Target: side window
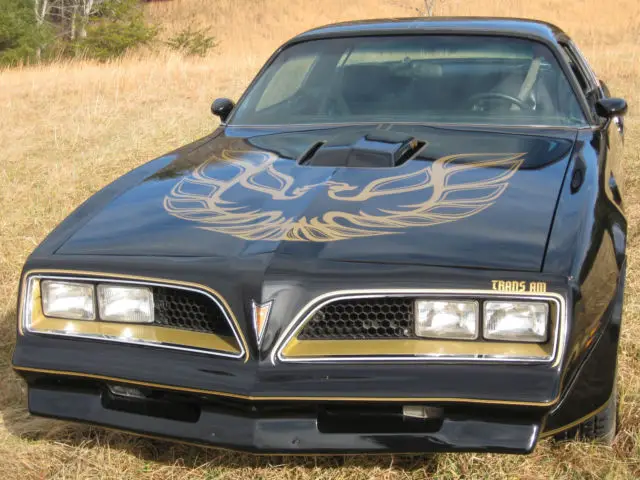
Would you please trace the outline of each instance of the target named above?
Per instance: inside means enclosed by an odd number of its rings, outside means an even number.
[[[569,46],[565,44],[561,44],[562,48],[562,53],[565,60],[569,65],[580,86],[581,89],[586,96],[592,87],[588,78],[582,70],[582,68],[575,57]]]
[[[570,50],[574,53],[574,56],[581,65],[584,72],[589,79],[591,84],[597,87],[600,83],[593,69],[592,69],[583,53],[580,50],[573,42],[570,42],[569,45]]]
[[[288,99],[297,93],[303,84],[315,62],[317,55],[310,53],[311,54],[298,56],[289,60],[280,67],[271,80],[256,106],[256,111],[260,111],[264,109]]]
[[[598,82],[593,73],[579,53],[572,44],[565,43],[561,43],[562,53],[577,80],[584,95],[591,111],[595,113],[595,104],[601,95],[601,89]]]

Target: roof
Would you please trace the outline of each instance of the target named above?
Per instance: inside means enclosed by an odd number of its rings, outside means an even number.
[[[307,31],[293,38],[289,43],[295,43],[306,40],[337,37],[371,35],[424,34],[436,33],[445,34],[483,34],[513,36],[531,38],[547,42],[554,42],[558,36],[564,35],[563,31],[556,26],[545,22],[529,19],[490,17],[417,17],[413,18],[382,19],[347,22],[328,25]]]

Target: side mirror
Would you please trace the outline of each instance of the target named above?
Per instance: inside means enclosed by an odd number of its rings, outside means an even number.
[[[211,110],[212,114],[220,118],[223,123],[227,118],[235,106],[233,101],[227,98],[218,98],[212,103]]]
[[[626,115],[627,109],[627,104],[625,100],[620,98],[604,98],[596,102],[595,106],[596,112],[600,117],[609,118]]]

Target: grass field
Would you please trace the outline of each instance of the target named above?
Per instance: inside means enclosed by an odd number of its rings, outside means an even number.
[[[615,95],[625,97],[631,105],[627,120],[626,167],[626,202],[629,221],[629,258],[626,301],[619,365],[622,427],[612,447],[542,442],[530,457],[491,455],[432,455],[408,457],[256,457],[145,439],[95,428],[30,417],[26,411],[25,387],[10,369],[10,353],[14,338],[17,284],[23,261],[44,236],[82,201],[104,185],[135,166],[212,130],[216,124],[209,112],[210,101],[217,96],[237,97],[271,51],[288,37],[316,25],[349,19],[415,15],[422,1],[350,0],[177,0],[147,5],[149,18],[163,26],[163,36],[187,26],[210,27],[220,44],[207,58],[185,58],[158,48],[137,52],[118,62],[103,64],[76,62],[0,71],[0,474],[4,479],[77,478],[127,478],[266,479],[321,478],[326,480],[449,478],[640,478],[640,266],[638,221],[640,214],[640,121],[640,1],[631,0],[438,0],[436,15],[488,15],[533,17],[557,23],[572,35]]]

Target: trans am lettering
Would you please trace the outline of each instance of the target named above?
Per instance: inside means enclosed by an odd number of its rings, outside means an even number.
[[[531,282],[524,281],[496,280],[492,280],[492,289],[498,291],[519,293],[524,292],[542,293],[547,291],[547,286],[546,282],[533,281]]]
[[[247,240],[310,242],[327,242],[401,233],[409,228],[427,227],[460,220],[479,213],[494,204],[508,186],[508,182],[524,161],[524,153],[501,154],[475,153],[444,156],[417,170],[381,177],[359,185],[331,180],[317,184],[297,185],[295,177],[278,170],[278,161],[288,162],[269,152],[223,151],[220,157],[198,166],[191,175],[180,180],[164,199],[164,208],[170,215],[185,220],[195,222],[199,228],[230,235]],[[351,204],[353,211],[330,209],[319,215],[309,217],[288,215],[285,210],[256,208],[245,204],[228,194],[229,190],[237,187],[265,196],[265,200],[292,201],[299,200],[313,190],[324,188],[326,197],[347,207]],[[217,169],[210,167],[221,163],[232,167],[233,176],[216,175]],[[364,210],[364,202],[385,197],[385,205]]]

